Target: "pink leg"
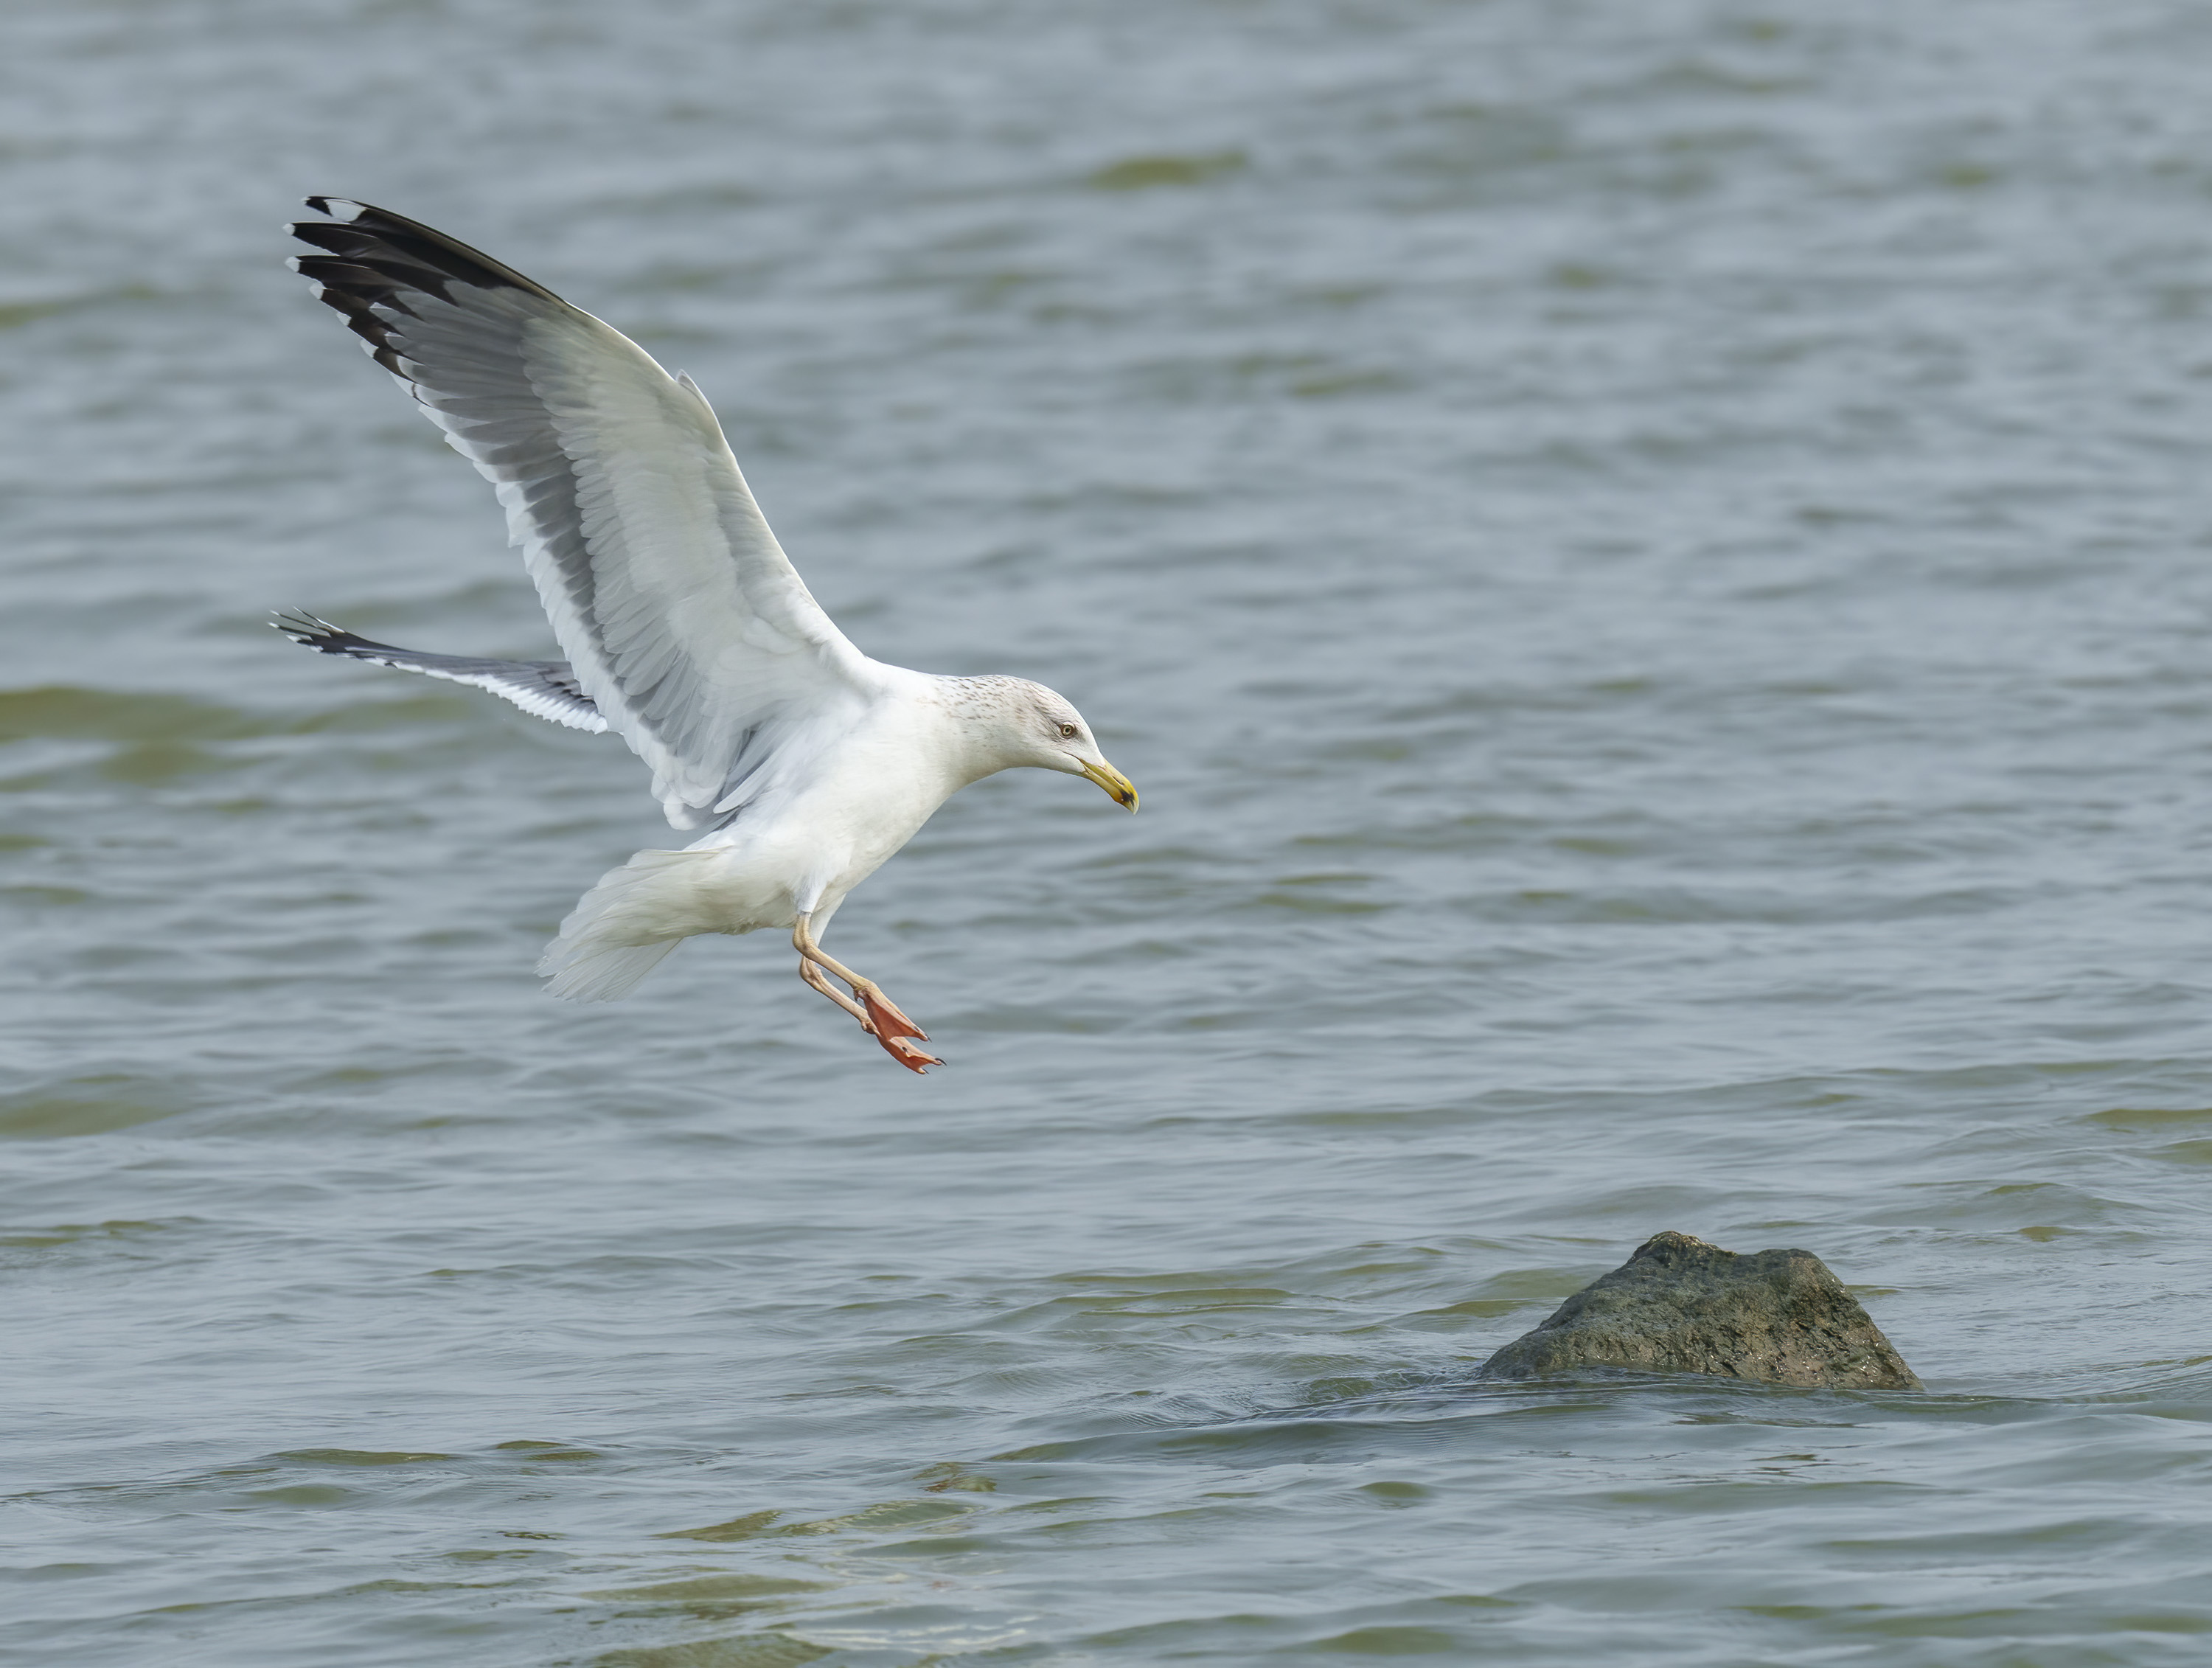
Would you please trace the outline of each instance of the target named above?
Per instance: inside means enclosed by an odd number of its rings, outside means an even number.
[[[914,1046],[907,1038],[927,1040],[926,1033],[884,995],[879,987],[823,953],[812,934],[807,916],[801,915],[795,922],[793,942],[802,959],[802,978],[854,1014],[897,1062],[921,1074],[927,1065],[944,1063],[939,1058]],[[817,968],[849,984],[859,1001],[849,1000],[821,978]]]

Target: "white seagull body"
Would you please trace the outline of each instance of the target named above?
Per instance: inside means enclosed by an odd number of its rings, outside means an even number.
[[[761,515],[708,402],[687,376],[671,376],[629,339],[518,273],[426,227],[367,204],[319,197],[306,201],[327,220],[294,224],[292,234],[323,253],[291,260],[497,492],[567,661],[517,662],[426,654],[374,643],[309,616],[279,617],[287,636],[317,649],[480,686],[554,722],[619,734],[652,769],[654,792],[674,827],[707,831],[685,850],[641,850],[583,897],[538,965],[554,995],[591,1001],[620,998],[686,935],[790,928],[806,983],[850,1012],[903,1065],[939,1063],[908,1039],[926,1038],[872,983],[827,957],[816,940],[842,901],[960,788],[1003,769],[1030,764],[1086,776],[1133,811],[1136,791],[1103,758],[1082,717],[1054,691],[1019,679],[935,677],[872,661],[850,643],[809,594]]]

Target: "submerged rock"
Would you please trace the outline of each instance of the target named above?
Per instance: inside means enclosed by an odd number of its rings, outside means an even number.
[[[1920,1382],[1856,1301],[1818,1257],[1802,1250],[1780,1249],[1745,1255],[1729,1252],[1681,1233],[1667,1231],[1648,1240],[1620,1267],[1573,1294],[1543,1324],[1496,1352],[1480,1369],[1480,1377],[1523,1379],[1599,1367],[1692,1373],[1802,1386],[1864,1389],[1922,1388]]]

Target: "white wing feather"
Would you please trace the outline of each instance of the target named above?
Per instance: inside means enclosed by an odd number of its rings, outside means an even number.
[[[341,199],[307,199],[333,220],[294,226],[295,234],[330,253],[294,259],[459,451],[493,484],[581,691],[653,770],[655,793],[676,827],[696,828],[750,795],[745,786],[782,736],[859,709],[879,686],[875,670],[816,604],[763,518],[708,402],[688,377],[673,377],[623,335],[496,262],[400,216]]]

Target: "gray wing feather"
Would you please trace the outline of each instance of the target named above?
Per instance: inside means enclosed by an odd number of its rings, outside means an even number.
[[[582,731],[604,732],[609,727],[605,717],[580,688],[569,663],[562,661],[517,661],[437,654],[410,650],[365,639],[310,614],[290,612],[278,615],[271,624],[292,641],[324,653],[420,673],[431,677],[477,687],[498,694],[532,715]]]
[[[761,515],[705,399],[688,378],[672,378],[627,338],[520,274],[437,232],[387,211],[337,198],[307,199],[331,221],[295,224],[294,234],[322,252],[292,262],[496,490],[583,696],[651,766],[664,809],[677,827],[699,827],[730,805],[783,736],[861,705],[880,686],[877,671],[816,605]]]

